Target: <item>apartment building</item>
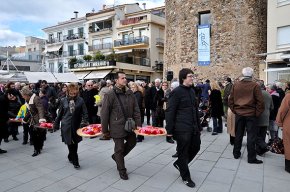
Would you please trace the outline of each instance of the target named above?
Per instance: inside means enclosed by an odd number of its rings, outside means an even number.
[[[138,4],[127,4],[110,7],[104,6],[103,9],[95,13],[94,12],[86,14],[86,25],[88,50],[88,54],[94,57],[97,54],[102,54],[105,58],[104,60],[98,61],[91,60],[80,63],[74,66],[70,66],[70,71],[72,71],[79,76],[80,79],[92,79],[97,80],[105,78],[108,79],[113,79],[113,73],[120,70],[124,71],[127,75],[129,81],[142,80],[148,82],[158,77],[162,78],[163,68],[164,31],[165,25],[165,7],[161,7],[152,9],[141,9]],[[113,57],[114,61],[110,60],[108,56]]]
[[[45,67],[48,71],[61,73],[64,72],[68,72],[69,68],[69,61],[73,58],[77,59],[81,59],[87,53],[88,49],[86,42],[87,28],[85,27],[86,21],[86,17],[78,17],[78,13],[79,12],[75,11],[75,17],[67,21],[60,22],[56,25],[49,27],[43,29],[46,35],[46,49],[44,50],[45,54]]]
[[[290,18],[290,0],[268,0],[268,7],[267,30],[267,53],[261,54],[259,55],[266,56],[265,64],[261,65],[261,74],[268,83],[272,83],[276,81],[290,81],[290,20],[287,18]]]

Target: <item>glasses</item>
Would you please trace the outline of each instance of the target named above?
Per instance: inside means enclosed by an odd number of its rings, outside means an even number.
[[[94,85],[86,85],[90,87]]]

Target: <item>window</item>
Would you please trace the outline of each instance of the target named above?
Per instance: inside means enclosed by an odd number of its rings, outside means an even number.
[[[57,34],[57,38],[60,43],[62,36],[62,32],[58,32]]]
[[[74,54],[73,45],[69,45],[68,48],[68,56],[74,56]]]
[[[84,55],[84,44],[78,44],[78,55]]]
[[[82,28],[78,28],[78,34],[80,38],[82,38],[84,33],[84,29]]]
[[[73,29],[69,30],[68,31],[68,37],[72,37],[73,35]]]
[[[211,13],[208,11],[204,12],[200,12],[199,15],[199,25],[204,25],[212,23],[211,22]]]
[[[52,42],[53,40],[53,34],[49,34],[49,42]]]
[[[29,55],[29,60],[32,60],[32,55]]]
[[[102,42],[103,40],[103,49],[108,49],[112,48],[112,38],[110,37],[106,38],[103,38]]]
[[[140,37],[145,36],[146,32],[146,30],[144,28],[139,30],[139,35]]]
[[[286,26],[277,28],[277,48],[290,47],[290,25],[288,26]]]
[[[100,31],[104,29],[108,29],[112,28],[112,20],[106,20],[108,21],[95,22],[92,24],[93,32],[95,32]]]
[[[112,28],[112,20],[106,20],[108,21],[104,21],[104,29],[108,29]]]
[[[285,5],[290,4],[290,0],[277,0],[277,5],[278,7],[281,6]]]
[[[49,70],[50,72],[54,72],[54,63],[49,63]]]

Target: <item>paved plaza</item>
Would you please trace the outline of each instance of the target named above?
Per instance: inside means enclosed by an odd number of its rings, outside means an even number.
[[[52,133],[48,133],[42,154],[36,157],[32,157],[33,147],[29,145],[22,145],[22,138],[18,141],[11,141],[8,143],[2,143],[2,149],[8,150],[8,153],[0,155],[0,191],[19,192],[23,191],[28,192],[62,192],[66,191],[77,192],[81,192],[85,191],[92,192],[128,192],[132,191],[139,192],[184,192],[188,191],[209,192],[245,192],[259,192],[263,191],[268,192],[285,192],[290,190],[290,174],[284,171],[284,156],[274,154],[269,152],[263,157],[258,157],[265,162],[259,165],[248,164],[246,159],[247,155],[244,140],[242,151],[242,158],[237,160],[232,157],[232,147],[229,143],[229,135],[225,133],[214,136],[204,130],[202,133],[202,142],[200,151],[190,166],[191,175],[197,186],[194,188],[189,188],[183,184],[178,172],[173,166],[174,159],[170,156],[175,153],[176,144],[170,144],[165,141],[165,137],[156,137],[146,138],[142,143],[138,143],[131,153],[126,158],[126,166],[128,170],[129,180],[125,181],[120,179],[114,161],[110,158],[113,151],[113,141],[101,141],[97,138],[93,139],[84,139],[79,146],[79,155],[81,168],[77,170],[68,162],[67,157],[68,151],[65,144],[61,142],[60,131]]]

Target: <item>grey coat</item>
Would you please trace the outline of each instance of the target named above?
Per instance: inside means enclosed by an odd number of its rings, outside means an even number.
[[[257,126],[269,126],[269,123],[270,111],[274,109],[273,101],[271,96],[266,90],[262,90],[262,94],[264,99],[265,109],[262,114],[258,117]]]
[[[138,105],[137,100],[134,95],[133,92],[126,87],[125,93],[124,91],[114,86],[114,88],[110,90],[107,94],[104,95],[104,98],[102,102],[101,118],[102,128],[102,132],[105,134],[109,132],[109,127],[110,129],[110,134],[112,138],[122,138],[127,136],[127,132],[124,129],[126,120],[123,113],[117,97],[116,94],[118,94],[127,114],[129,114],[127,116],[134,119],[137,125],[137,126],[141,126],[141,121],[140,110]]]
[[[75,100],[75,109],[73,113],[70,112],[69,101],[70,100],[66,97],[62,98],[60,102],[59,111],[54,123],[54,128],[58,128],[61,121],[61,133],[63,141],[65,144],[69,145],[73,143],[78,143],[83,139],[75,132],[81,127],[81,123],[87,124],[88,120],[88,114],[86,106],[83,99],[82,98],[78,96]]]

